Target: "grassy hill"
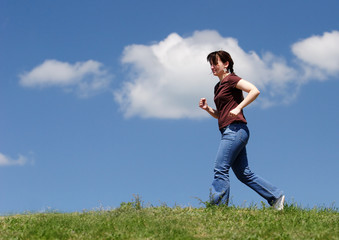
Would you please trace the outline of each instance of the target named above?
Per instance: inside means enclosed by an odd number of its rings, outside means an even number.
[[[260,209],[256,208],[246,208],[218,206],[208,206],[200,208],[159,206],[161,207],[145,207],[138,201],[122,203],[120,207],[112,210],[104,210],[70,213],[60,213],[56,212],[14,215],[0,218],[0,239],[158,239],[268,239],[339,239],[339,214],[337,210],[332,208],[312,209],[302,209],[294,205],[285,205],[284,211],[277,211],[264,206]]]

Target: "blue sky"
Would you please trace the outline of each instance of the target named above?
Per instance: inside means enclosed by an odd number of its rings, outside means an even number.
[[[266,1],[181,1],[103,1],[18,1],[0,0],[0,214],[51,209],[62,211],[74,211],[91,210],[101,206],[111,208],[118,207],[120,203],[132,200],[134,194],[139,194],[146,204],[161,205],[199,206],[198,198],[207,201],[213,174],[213,165],[220,137],[216,120],[198,108],[199,97],[206,97],[213,107],[213,88],[218,80],[211,75],[206,56],[210,51],[222,49],[230,52],[235,62],[235,72],[241,77],[257,85],[262,92],[257,101],[245,109],[251,136],[248,148],[250,167],[258,174],[284,190],[287,201],[305,207],[338,205],[339,133],[336,125],[339,117],[337,88],[339,90],[339,1]],[[231,195],[233,204],[243,206],[260,203],[263,199],[236,179],[231,172]]]

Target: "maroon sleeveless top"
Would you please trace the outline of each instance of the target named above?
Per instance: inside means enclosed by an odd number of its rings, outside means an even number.
[[[232,73],[227,76],[220,82],[215,85],[214,92],[214,100],[218,113],[219,111],[219,116],[218,121],[219,129],[223,128],[234,122],[240,122],[247,123],[247,122],[242,110],[238,115],[233,117],[229,116],[229,112],[239,105],[244,99],[242,90],[236,88],[237,83],[242,79],[236,75],[237,74]]]

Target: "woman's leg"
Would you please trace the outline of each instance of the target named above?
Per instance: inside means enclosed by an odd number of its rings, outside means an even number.
[[[239,132],[243,124],[230,124],[222,133],[221,141],[219,147],[216,158],[214,170],[214,179],[212,183],[211,195],[210,197],[211,203],[216,204],[228,204],[230,191],[229,170],[233,164],[236,159],[238,155],[245,146],[248,139],[248,135],[243,133],[244,131]]]
[[[214,179],[212,183],[211,194],[210,198],[211,203],[216,204],[228,204],[230,187],[229,178],[229,170],[231,166],[229,157],[231,147],[234,142],[230,139],[221,139],[219,147],[216,158],[214,170]]]
[[[249,169],[246,148],[244,147],[237,157],[235,161],[233,162],[232,169],[239,180],[251,188],[255,191],[261,196],[266,199],[269,204],[272,205],[283,193],[282,191],[264,179],[254,173]]]

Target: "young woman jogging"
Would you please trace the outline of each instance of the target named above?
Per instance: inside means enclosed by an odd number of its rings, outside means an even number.
[[[214,170],[214,178],[212,185],[211,200],[212,204],[228,204],[230,188],[229,173],[229,169],[231,168],[239,180],[251,188],[264,198],[266,199],[269,204],[278,210],[283,210],[285,196],[282,191],[254,173],[249,169],[246,150],[246,145],[249,138],[249,132],[246,119],[243,112],[244,108],[256,99],[260,92],[253,84],[239,77],[234,73],[233,68],[234,63],[229,53],[222,51],[211,52],[207,57],[207,60],[210,64],[213,75],[220,78],[214,89],[214,101],[217,109],[210,108],[205,98],[200,98],[199,107],[206,111],[212,116],[218,120],[219,129],[221,133],[221,140],[216,158]],[[248,93],[244,99],[243,95],[243,91]]]

